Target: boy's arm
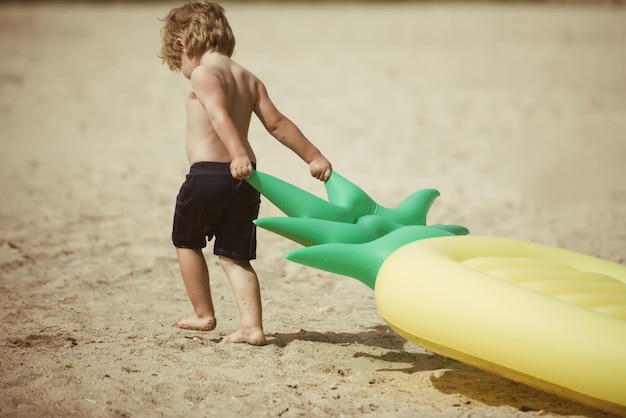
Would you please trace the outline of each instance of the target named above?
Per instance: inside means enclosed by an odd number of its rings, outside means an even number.
[[[262,82],[258,82],[257,102],[254,111],[257,116],[267,131],[281,143],[290,149],[308,164],[312,176],[320,180],[327,181],[333,171],[330,163],[319,150],[307,139],[296,125],[279,111],[270,99],[266,89]]]
[[[231,174],[238,179],[243,179],[249,177],[253,171],[252,165],[248,154],[241,137],[228,111],[226,93],[222,82],[220,78],[209,70],[199,67],[191,74],[191,84],[195,95],[205,108],[210,122],[213,128],[226,148],[231,160],[230,166]]]

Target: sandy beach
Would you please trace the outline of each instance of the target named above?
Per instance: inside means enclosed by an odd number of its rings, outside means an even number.
[[[219,328],[209,333],[182,331],[172,324],[190,310],[170,238],[175,197],[188,169],[183,142],[185,77],[172,73],[158,60],[160,20],[173,4],[0,5],[0,322],[0,417],[198,417],[219,416],[266,417],[608,417],[612,415],[428,352],[394,334],[378,314],[373,291],[355,280],[291,263],[282,256],[299,245],[259,229],[256,268],[260,278],[268,346],[219,345],[220,337],[237,329],[238,315],[228,281],[206,247]],[[626,8],[616,6],[448,4],[249,4],[224,2],[237,42],[234,58],[264,80],[274,101],[331,160],[335,169],[384,205],[393,206],[420,188],[436,188],[442,193],[430,212],[429,222],[467,225],[472,234],[500,236],[551,245],[626,264]],[[250,134],[260,170],[323,197],[324,185],[309,176],[307,166],[253,122]],[[261,217],[282,215],[268,200],[262,200]]]

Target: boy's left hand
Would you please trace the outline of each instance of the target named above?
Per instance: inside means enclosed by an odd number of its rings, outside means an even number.
[[[231,175],[238,180],[242,180],[247,178],[251,176],[254,170],[251,162],[248,157],[237,157],[231,161],[230,166]]]

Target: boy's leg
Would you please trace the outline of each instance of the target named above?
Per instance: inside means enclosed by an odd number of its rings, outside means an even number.
[[[228,343],[246,343],[256,345],[264,345],[266,340],[262,324],[262,309],[259,284],[257,276],[249,261],[242,261],[223,256],[219,256],[220,263],[230,281],[237,303],[240,316],[240,325],[238,330],[234,333],[224,338],[223,342]]]
[[[180,328],[203,331],[208,331],[213,330],[216,326],[216,322],[210,288],[208,268],[201,249],[176,248],[182,278],[190,300],[194,308],[193,313],[177,321],[175,325]]]

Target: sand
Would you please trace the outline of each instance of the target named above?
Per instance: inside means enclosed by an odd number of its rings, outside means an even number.
[[[238,315],[227,280],[207,250],[219,324],[215,332],[184,332],[172,324],[190,309],[169,237],[175,196],[187,170],[182,137],[186,80],[159,63],[159,18],[169,10],[168,3],[130,5],[116,3],[96,5],[0,5],[0,329],[0,415],[21,417],[264,416],[481,417],[605,417],[609,415],[428,352],[391,332],[377,312],[373,292],[355,280],[290,263],[282,255],[299,246],[267,231],[259,231],[256,269],[261,279],[267,347],[218,344],[219,338],[237,329]],[[235,58],[264,79],[276,104],[328,155],[337,171],[363,188],[379,203],[392,206],[417,189],[432,187],[442,192],[429,215],[429,223],[458,223],[468,226],[473,234],[501,236],[553,245],[626,264],[626,8],[609,6],[400,4],[396,5],[225,4],[238,42]],[[278,144],[255,122],[250,131],[261,170],[324,197],[322,184],[309,177],[306,165]],[[262,201],[261,217],[281,215],[270,202]]]

